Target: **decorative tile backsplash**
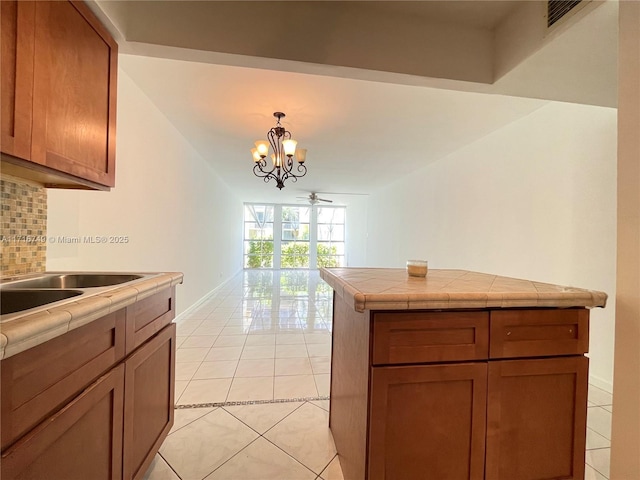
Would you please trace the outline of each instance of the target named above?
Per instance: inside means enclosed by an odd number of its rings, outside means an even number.
[[[7,277],[29,273],[45,271],[46,263],[47,192],[44,187],[13,177],[3,175],[0,179],[1,207],[0,222],[0,273],[2,277]]]

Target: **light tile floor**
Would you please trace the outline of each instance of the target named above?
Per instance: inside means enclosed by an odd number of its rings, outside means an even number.
[[[238,401],[326,397],[329,392],[329,379],[331,344],[332,291],[319,277],[318,271],[246,271],[237,276],[222,289],[179,322],[176,361],[176,401],[178,405],[205,404]]]
[[[317,271],[248,271],[238,275],[179,322],[177,343],[175,424],[145,476],[145,480],[343,480],[342,474],[328,424],[332,313],[332,290],[320,279]],[[608,480],[611,424],[611,394],[590,385],[585,480]],[[249,401],[262,401],[255,404],[245,404]]]
[[[590,384],[588,395],[587,429],[586,456],[586,465],[585,480],[600,480],[609,479],[610,465],[610,450],[612,407],[612,396],[611,394]]]

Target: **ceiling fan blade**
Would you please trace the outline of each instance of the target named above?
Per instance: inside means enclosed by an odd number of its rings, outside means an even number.
[[[333,200],[318,198],[316,199],[319,201],[331,203],[333,203]]]
[[[318,192],[316,193],[322,194],[341,195],[346,195],[363,196],[367,196],[370,194],[366,193],[358,193],[340,192]]]

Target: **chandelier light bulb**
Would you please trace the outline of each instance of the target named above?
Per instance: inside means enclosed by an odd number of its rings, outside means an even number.
[[[294,155],[296,150],[297,141],[296,141],[292,139],[286,139],[288,140],[283,140],[284,154],[290,157]]]
[[[256,149],[259,155],[263,158],[267,156],[269,148],[269,142],[264,140],[259,140],[255,142]]]
[[[254,162],[259,162],[262,158],[258,152],[256,148],[252,148],[251,151]]]
[[[297,161],[301,164],[302,164],[305,162],[306,158],[307,149],[297,149],[295,153]]]

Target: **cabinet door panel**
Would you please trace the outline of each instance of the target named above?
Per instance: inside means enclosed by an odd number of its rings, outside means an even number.
[[[126,360],[125,397],[124,464],[124,479],[142,478],[147,468],[173,424],[174,416],[175,345],[176,324],[170,324]]]
[[[588,358],[580,356],[534,360],[504,361],[490,362],[489,367],[487,429],[486,480],[582,480],[584,475],[584,462],[585,458]]]
[[[24,480],[60,479],[71,480],[115,480],[121,478],[122,466],[122,449],[124,365],[120,365],[98,380],[60,411],[45,421],[29,433],[2,455],[1,471],[3,480],[19,479]]]
[[[115,111],[117,46],[95,19],[86,6],[80,2],[36,2],[35,21],[34,73],[32,161],[107,186],[114,186]]]
[[[0,2],[1,31],[1,38],[0,53],[1,65],[0,106],[1,110],[0,133],[0,141],[2,152],[25,159],[30,159],[33,71],[34,27],[35,3],[28,1],[4,1]]]
[[[372,368],[369,453],[369,480],[422,480],[430,478],[441,480],[480,480],[484,478],[484,465],[487,363]]]

